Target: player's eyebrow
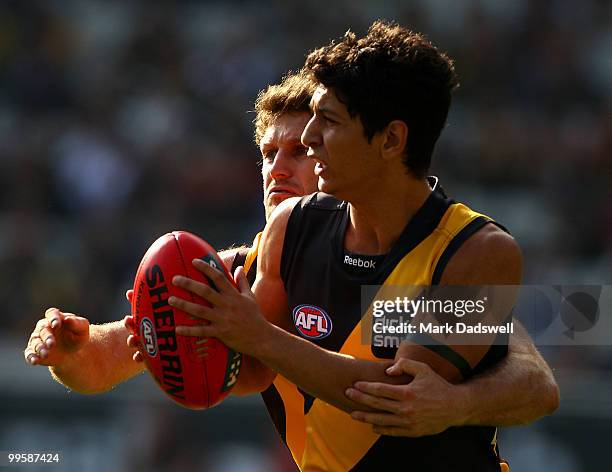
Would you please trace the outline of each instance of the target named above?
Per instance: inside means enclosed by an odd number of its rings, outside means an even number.
[[[310,99],[309,106],[311,113],[317,113],[322,114],[327,117],[335,118],[339,119],[342,118],[342,115],[329,106],[330,97],[324,96],[320,97],[317,103],[315,105],[315,95]]]
[[[327,117],[339,119],[343,117],[340,114],[329,107],[325,105],[318,105],[315,110],[311,102],[311,110],[314,114],[316,110],[316,112],[323,115]]]
[[[328,107],[324,106],[320,106],[318,109],[318,112],[323,114],[328,115],[338,116],[338,115],[335,111]]]

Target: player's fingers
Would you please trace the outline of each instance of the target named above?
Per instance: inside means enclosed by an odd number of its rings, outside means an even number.
[[[235,271],[234,278],[238,286],[239,291],[242,293],[247,293],[251,292],[251,288],[246,276],[243,266],[238,266]]]
[[[351,416],[354,420],[379,426],[402,426],[403,422],[401,418],[395,415],[387,413],[378,413],[359,411],[352,411]]]
[[[133,289],[128,289],[125,294],[126,298],[130,304],[131,302],[132,304],[133,296],[134,292]]]
[[[187,301],[181,298],[172,296],[168,298],[168,304],[193,316],[198,318],[207,320],[211,321],[215,321],[219,319],[219,316],[210,308],[200,304]]]
[[[225,301],[221,294],[211,287],[201,282],[179,275],[173,277],[173,284],[178,287],[182,288],[206,300],[214,306],[224,306]]]
[[[36,337],[31,339],[30,343],[28,345],[28,349],[29,349],[40,358],[46,358],[48,354],[48,349],[46,345],[40,337]]]
[[[73,315],[71,316],[65,316],[63,322],[64,328],[77,335],[87,333],[89,329],[89,319],[78,316]]]
[[[46,310],[45,314],[45,318],[49,321],[51,327],[55,329],[61,326],[64,317],[62,312],[58,309],[53,307]]]
[[[203,273],[212,281],[218,292],[223,293],[235,293],[237,288],[229,281],[225,273],[208,263],[200,259],[194,259],[192,263],[194,267]]]
[[[183,336],[208,337],[215,337],[216,332],[215,328],[209,325],[200,325],[196,326],[176,326],[176,334]]]
[[[427,364],[407,358],[400,358],[391,366],[386,370],[386,373],[391,376],[397,376],[405,374],[411,375],[415,377],[420,374],[426,373],[432,370]]]
[[[42,318],[37,322],[35,327],[31,334],[24,352],[24,359],[31,364],[37,364],[41,359],[40,353],[42,352],[46,357],[48,351],[46,350],[54,344],[55,340],[52,338],[49,345],[46,344],[46,341],[50,336],[52,332],[48,318]]]
[[[348,388],[345,392],[347,397],[356,402],[370,407],[376,409],[395,413],[399,413],[400,407],[401,405],[396,400],[392,400],[371,395],[363,392],[354,388]]]
[[[40,332],[42,328],[49,325],[49,324],[48,320],[44,319],[40,319],[35,326],[34,330],[32,332],[28,341],[28,345],[30,345],[35,339],[40,338]]]
[[[47,348],[51,348],[55,343],[55,338],[52,330],[48,325],[42,327],[39,332],[39,337]]]
[[[26,362],[27,363],[31,365],[35,365],[41,360],[35,352],[33,348],[28,346],[24,351],[24,358]]]
[[[131,315],[126,315],[123,320],[124,327],[131,331],[133,331],[135,326],[134,317]]]
[[[405,397],[404,392],[405,386],[401,385],[392,385],[384,383],[376,382],[359,381],[354,384],[354,389],[373,396],[395,400],[400,400]]]
[[[134,348],[137,349],[141,346],[140,345],[138,337],[132,334],[130,334],[127,339],[127,343],[128,347]]]

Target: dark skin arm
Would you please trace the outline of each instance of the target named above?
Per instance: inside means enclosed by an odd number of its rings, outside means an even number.
[[[559,405],[559,391],[549,367],[539,354],[521,324],[515,320],[516,335],[511,336],[508,356],[487,371],[463,383],[453,384],[461,378],[460,373],[450,366],[437,372],[424,362],[416,362],[436,355],[432,353],[419,354],[425,348],[404,344],[389,375],[410,374],[415,379],[408,385],[393,386],[382,383],[358,382],[346,393],[352,398],[365,404],[386,411],[382,413],[353,412],[355,419],[373,424],[375,432],[382,434],[408,436],[419,436],[438,433],[451,426],[472,425],[495,425],[499,426],[525,424],[554,411]],[[521,257],[517,247],[511,237],[492,226],[487,226],[464,244],[449,263],[441,282],[446,285],[473,284],[519,284],[521,275]],[[487,265],[488,255],[480,249],[492,246],[498,260],[496,264]],[[494,270],[495,266],[504,269],[498,272]]]
[[[208,308],[179,299],[169,299],[170,304],[191,314],[212,321],[209,326],[176,328],[181,334],[216,337],[232,348],[255,357],[273,371],[278,372],[312,395],[346,411],[353,411],[359,406],[345,395],[345,390],[359,380],[406,383],[410,378],[389,377],[386,373],[387,363],[367,361],[325,350],[306,340],[289,333],[287,299],[280,273],[280,262],[285,230],[291,209],[290,203],[281,206],[266,228],[262,240],[257,279],[251,293],[241,271],[237,273],[238,291],[223,281],[221,275],[205,264],[194,260],[194,266],[213,279],[221,293],[190,280],[181,278],[174,280],[176,284],[208,300],[214,308]],[[521,263],[520,254],[513,239],[503,234],[484,231],[474,242],[480,253],[476,261],[478,270],[449,262],[449,274],[456,274],[449,281],[458,285],[486,283],[490,284],[519,283]],[[447,381],[455,382],[461,379],[457,369],[449,362],[422,346],[404,343],[398,351],[398,358],[406,357],[426,363]],[[488,350],[488,346],[461,346],[461,355],[475,365]],[[321,364],[326,366],[325,370],[320,369]]]
[[[393,368],[388,371],[389,375],[410,375],[415,378],[408,384],[395,386],[382,383],[358,382],[346,393],[353,399],[383,412],[358,411],[351,413],[354,419],[372,424],[375,432],[380,434],[415,437],[436,434],[452,426],[476,425],[511,426],[527,424],[555,411],[559,404],[559,390],[551,370],[537,351],[523,327],[515,319],[515,335],[511,336],[508,356],[494,366],[462,383],[453,384],[440,376],[426,364],[405,358],[398,359]]]

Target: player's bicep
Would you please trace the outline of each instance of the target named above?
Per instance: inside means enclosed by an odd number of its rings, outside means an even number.
[[[288,317],[287,298],[281,278],[264,277],[257,278],[252,288],[261,311],[264,316],[269,322],[289,331],[290,327]]]
[[[476,367],[488,357],[487,361],[503,357],[506,351],[508,339],[503,326],[510,318],[515,299],[516,286],[520,283],[522,268],[522,260],[520,252],[513,238],[493,225],[488,225],[472,236],[451,258],[442,276],[441,283],[444,287],[436,287],[432,297],[438,300],[465,303],[465,300],[495,300],[494,304],[484,304],[485,309],[483,316],[473,317],[467,315],[460,318],[453,315],[445,316],[443,323],[429,314],[418,315],[412,322],[418,325],[430,323],[434,326],[448,326],[448,331],[430,335],[420,334],[401,344],[396,357],[407,357],[427,363],[437,373],[451,382],[457,382],[465,379],[471,375]],[[478,325],[499,330],[485,333],[475,333],[459,334],[458,326],[469,328]]]
[[[263,315],[272,323],[286,330],[290,331],[287,296],[281,274],[281,261],[286,228],[293,208],[298,199],[288,199],[277,207],[265,228],[262,234],[257,262],[257,276],[252,289]]]
[[[436,348],[432,349],[432,344],[423,345],[417,344],[412,341],[406,341],[401,343],[397,351],[395,359],[406,358],[425,363],[431,367],[436,373],[451,383],[458,383],[464,380],[466,367],[469,368],[469,364],[460,354],[453,351],[452,347],[441,344],[436,344]]]

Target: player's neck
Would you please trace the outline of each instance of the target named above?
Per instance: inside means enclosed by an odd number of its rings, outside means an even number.
[[[408,223],[418,210],[424,203],[431,192],[431,188],[425,179],[416,179],[403,176],[401,180],[369,194],[367,199],[351,202],[349,206],[350,221],[345,235],[344,244],[346,249],[352,252],[360,254],[386,254],[397,240]]]

